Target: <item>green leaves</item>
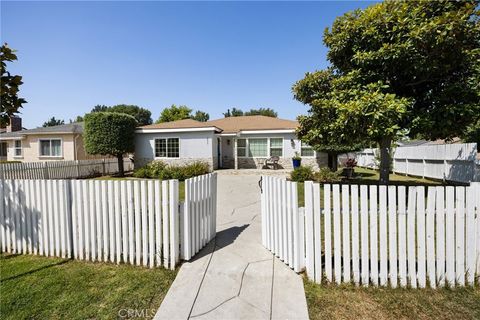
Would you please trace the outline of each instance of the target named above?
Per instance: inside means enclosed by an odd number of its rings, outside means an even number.
[[[0,116],[0,127],[6,126],[9,122],[9,118],[15,114],[18,113],[23,104],[28,102],[25,99],[18,97],[19,87],[23,84],[21,75],[12,75],[7,71],[6,62],[12,62],[17,60],[17,57],[12,49],[5,43],[4,45],[0,47],[0,67],[1,71],[0,90],[1,99]]]
[[[87,153],[92,154],[109,155],[118,157],[120,155],[134,151],[134,139],[137,122],[133,116],[127,114],[108,112],[93,112],[85,115],[84,134],[84,139],[85,149]]]
[[[186,119],[192,119],[203,122],[208,121],[209,117],[208,113],[199,110],[192,116],[192,109],[184,105],[178,106],[173,104],[171,107],[163,109],[159,118],[156,123],[168,122]]]

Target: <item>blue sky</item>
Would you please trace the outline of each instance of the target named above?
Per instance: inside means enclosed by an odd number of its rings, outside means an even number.
[[[20,95],[28,100],[22,112],[25,127],[30,128],[40,125],[52,116],[67,120],[89,111],[96,104],[137,104],[152,111],[152,118],[156,121],[162,109],[172,104],[186,104],[192,108],[207,111],[211,118],[218,118],[229,108],[269,107],[278,111],[280,117],[290,119],[306,112],[307,108],[293,99],[290,88],[295,81],[302,78],[305,72],[327,67],[326,50],[322,42],[323,30],[334,22],[335,17],[355,8],[369,6],[369,2],[123,2],[9,2],[1,1],[1,40],[17,50],[19,60],[8,67],[10,71],[25,77]]]

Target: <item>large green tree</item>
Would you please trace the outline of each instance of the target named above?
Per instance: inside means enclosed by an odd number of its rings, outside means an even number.
[[[132,116],[127,114],[111,112],[93,112],[85,115],[84,134],[84,139],[85,149],[87,153],[92,154],[108,155],[116,157],[118,160],[119,175],[124,176],[123,158],[126,153],[134,152],[134,144],[135,130],[138,124],[137,120]]]
[[[245,111],[245,112],[240,109],[233,107],[232,110],[228,109],[227,112],[223,113],[224,117],[229,117],[246,116],[261,115],[265,116],[274,117],[276,118],[278,115],[276,111],[270,108],[262,108],[262,107],[257,109],[253,108],[248,111]]]
[[[0,66],[1,70],[0,93],[1,97],[0,118],[0,127],[4,127],[9,124],[10,117],[18,113],[23,104],[28,102],[26,100],[18,96],[19,88],[23,83],[22,80],[22,76],[16,75],[11,75],[7,70],[6,63],[16,61],[17,57],[14,50],[12,50],[6,43],[0,47]]]
[[[50,127],[55,126],[62,125],[66,122],[65,121],[61,119],[57,119],[54,117],[52,117],[41,126],[46,127]]]
[[[192,119],[203,122],[208,121],[209,117],[208,113],[198,110],[194,114],[192,109],[185,105],[176,106],[174,103],[170,107],[163,109],[158,120],[155,122],[158,123],[168,122],[186,119]]]
[[[91,112],[112,112],[129,114],[135,118],[140,126],[152,124],[153,121],[151,117],[151,112],[147,109],[134,105],[118,104],[120,105],[109,106],[101,105],[97,105],[93,108]]]
[[[293,90],[297,99],[310,105],[309,115],[299,119],[301,126],[299,132],[302,137],[312,141],[316,139],[323,145],[338,144],[352,145],[356,143],[377,142],[381,150],[380,183],[387,183],[391,159],[389,153],[392,142],[400,135],[430,139],[447,139],[460,135],[479,117],[480,111],[480,33],[478,0],[456,2],[450,1],[425,1],[388,1],[373,5],[364,10],[356,10],[337,18],[331,27],[325,31],[324,42],[329,50],[327,55],[331,65],[329,69],[309,74],[294,86]],[[313,81],[302,81],[317,76],[323,79],[320,86]]]

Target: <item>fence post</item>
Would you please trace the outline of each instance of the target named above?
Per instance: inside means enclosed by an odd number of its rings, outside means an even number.
[[[80,176],[80,170],[79,161],[77,160],[75,161],[76,169],[76,174],[77,176],[75,177],[79,178]]]
[[[106,172],[105,159],[102,159],[102,176],[105,176]]]
[[[304,184],[305,209],[306,235],[305,233],[306,249],[306,254],[305,258],[307,275],[309,279],[314,280],[314,272],[315,274],[314,265],[314,250],[313,219],[313,181],[306,181]]]

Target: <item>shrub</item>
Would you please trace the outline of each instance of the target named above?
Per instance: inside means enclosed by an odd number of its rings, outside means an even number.
[[[309,166],[301,166],[299,167],[294,169],[290,174],[290,180],[292,181],[299,182],[303,182],[309,180],[313,180],[314,176],[313,169]]]
[[[319,171],[314,174],[314,180],[321,183],[329,183],[340,182],[342,178],[340,174],[341,173],[331,171],[329,168],[321,168]]]
[[[173,179],[182,180],[188,179],[196,176],[205,174],[209,172],[209,166],[207,163],[198,161],[190,164],[181,166],[177,165],[168,165],[162,161],[154,161],[149,163],[145,166],[136,170],[133,175],[138,178],[151,178],[165,180]]]

